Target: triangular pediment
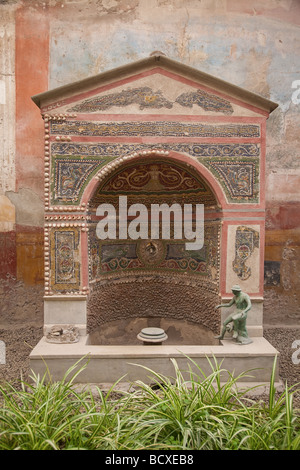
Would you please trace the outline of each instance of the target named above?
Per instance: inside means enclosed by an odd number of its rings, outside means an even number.
[[[238,116],[244,116],[267,115],[276,108],[277,104],[229,83],[163,56],[153,56],[146,59],[129,64],[71,84],[48,91],[32,97],[33,101],[40,107],[42,112],[93,114],[155,114]]]

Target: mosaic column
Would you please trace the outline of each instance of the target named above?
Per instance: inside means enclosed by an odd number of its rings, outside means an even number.
[[[87,225],[85,204],[74,205],[74,201],[65,198],[60,206],[54,204],[56,195],[55,191],[58,175],[56,166],[51,161],[51,152],[50,121],[55,120],[60,121],[66,119],[66,115],[44,115],[45,127],[45,224],[44,228],[45,264],[45,282],[44,315],[45,334],[53,324],[68,324],[75,325],[80,328],[82,334],[86,334],[86,308],[88,288],[82,275],[81,261],[82,249],[82,238],[86,240]],[[68,165],[64,168],[60,168],[61,172],[60,176],[66,188],[72,189],[72,180]],[[57,136],[55,141],[64,141],[64,136]]]

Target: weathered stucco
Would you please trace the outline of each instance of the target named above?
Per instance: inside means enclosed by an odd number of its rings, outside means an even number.
[[[43,263],[42,208],[44,193],[43,177],[44,167],[43,159],[44,143],[43,123],[38,109],[31,100],[31,96],[149,56],[154,51],[161,51],[171,58],[254,92],[280,104],[267,121],[266,189],[265,304],[265,323],[298,323],[300,315],[300,281],[299,277],[300,251],[300,173],[298,161],[300,100],[296,90],[300,88],[298,67],[299,59],[299,31],[300,3],[296,0],[218,1],[176,0],[38,0],[34,2],[15,0],[0,2],[0,182],[1,278],[10,276],[28,284],[43,284]]]

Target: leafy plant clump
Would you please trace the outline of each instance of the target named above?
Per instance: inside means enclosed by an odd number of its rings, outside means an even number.
[[[237,381],[245,377],[246,373],[235,377],[217,363],[209,361],[211,373],[205,374],[194,361],[189,358],[189,371],[182,373],[174,359],[173,364],[175,373],[173,379],[147,369],[152,379],[152,386],[139,381],[134,383],[131,391],[120,393],[116,382],[106,394],[97,387],[95,394],[89,389],[78,391],[75,386],[75,380],[86,364],[78,370],[78,363],[73,366],[60,382],[52,382],[46,373],[42,379],[35,375],[31,384],[21,382],[22,388],[18,390],[8,383],[0,386],[0,450],[20,449],[25,450],[75,449],[100,450],[138,450],[147,449],[170,450],[269,450],[300,450],[300,415],[293,403],[295,389],[286,387],[283,393],[277,398],[275,391],[275,361],[271,377],[268,402],[259,402],[246,397],[251,388],[241,391],[237,386]]]

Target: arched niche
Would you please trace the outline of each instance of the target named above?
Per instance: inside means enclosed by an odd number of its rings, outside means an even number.
[[[89,187],[90,197],[87,202],[89,223],[88,242],[89,291],[87,322],[88,331],[91,337],[99,329],[103,332],[108,325],[113,326],[121,323],[125,330],[140,324],[142,318],[147,325],[161,325],[161,321],[178,325],[184,324],[188,335],[196,325],[203,342],[212,340],[212,334],[218,332],[220,327],[220,314],[214,309],[218,301],[220,286],[221,225],[222,212],[217,194],[221,192],[218,187],[213,190],[207,178],[200,173],[200,168],[182,155],[151,151],[120,158],[109,168],[102,169],[97,176],[97,184],[93,183],[93,191]],[[178,204],[184,216],[184,206],[189,203],[193,209],[193,230],[196,228],[195,212],[196,204],[204,204],[204,244],[201,249],[187,250],[185,244],[188,240],[184,236],[174,239],[174,219],[170,224],[170,237],[165,239],[160,229],[159,238],[153,239],[151,235],[151,207],[164,204],[170,207],[174,204]],[[126,199],[127,229],[135,217],[128,215],[129,208],[136,204],[141,204],[147,209],[148,219],[148,236],[137,239],[121,238],[118,226],[120,219],[120,196]],[[117,218],[116,238],[98,239],[97,226],[101,219],[97,215],[97,208],[103,204],[109,204],[114,207]]]

